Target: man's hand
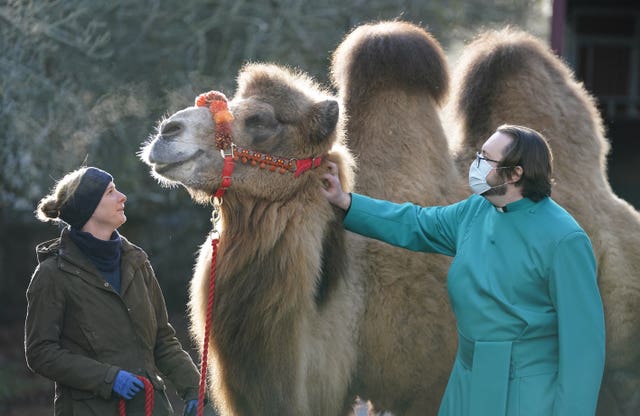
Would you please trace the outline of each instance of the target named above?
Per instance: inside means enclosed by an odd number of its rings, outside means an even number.
[[[327,168],[328,172],[322,175],[322,177],[325,187],[321,189],[321,191],[328,201],[346,211],[349,209],[351,202],[351,195],[343,191],[340,180],[338,166],[333,162],[328,161]]]

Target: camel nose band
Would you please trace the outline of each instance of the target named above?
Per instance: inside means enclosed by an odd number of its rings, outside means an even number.
[[[223,93],[216,91],[209,91],[198,96],[195,101],[196,106],[209,108],[216,125],[215,142],[216,146],[221,152],[222,157],[227,161],[227,157],[232,156],[234,161],[240,161],[245,164],[249,163],[262,169],[268,168],[272,172],[278,172],[282,174],[288,172],[292,172],[296,178],[306,171],[320,166],[322,160],[321,156],[299,160],[295,158],[289,158],[271,155],[243,148],[233,144],[231,134],[231,124],[234,118],[227,106],[227,98]]]
[[[210,110],[216,126],[215,141],[216,147],[221,150],[226,150],[232,145],[231,128],[231,123],[233,122],[234,118],[232,114],[228,109],[226,96],[222,93],[217,91],[210,91],[199,95],[198,96],[195,101],[195,105],[199,107],[206,107]]]

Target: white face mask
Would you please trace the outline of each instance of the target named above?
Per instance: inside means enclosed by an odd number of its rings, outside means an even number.
[[[469,171],[469,184],[473,192],[474,193],[480,195],[492,188],[487,182],[486,178],[490,172],[494,168],[485,160],[480,158],[479,162],[477,161],[472,162]]]

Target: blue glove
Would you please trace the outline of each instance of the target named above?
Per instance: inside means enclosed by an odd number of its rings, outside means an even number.
[[[197,411],[198,399],[192,399],[187,402],[184,409],[183,416],[195,416]]]
[[[144,388],[144,383],[134,375],[124,370],[120,370],[117,374],[114,383],[113,387],[113,391],[123,398],[129,400],[135,396],[138,392]]]

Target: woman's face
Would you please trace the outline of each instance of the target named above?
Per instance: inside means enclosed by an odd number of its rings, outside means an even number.
[[[127,199],[125,195],[116,189],[114,182],[111,182],[107,187],[103,195],[101,200],[95,210],[90,219],[97,225],[106,227],[115,230],[127,220],[124,211],[125,203]]]

